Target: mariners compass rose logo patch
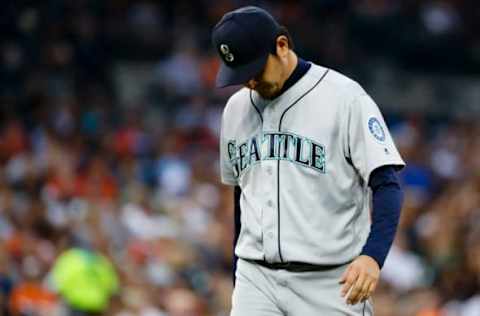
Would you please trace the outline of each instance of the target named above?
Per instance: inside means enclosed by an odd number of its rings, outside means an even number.
[[[371,117],[368,122],[368,125],[370,133],[379,141],[382,142],[384,142],[386,138],[385,132],[380,122],[377,118],[373,117]]]

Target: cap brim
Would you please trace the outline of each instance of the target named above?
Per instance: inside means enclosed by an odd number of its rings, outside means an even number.
[[[248,80],[252,79],[262,71],[265,65],[268,58],[268,53],[251,62],[250,63],[233,68],[228,66],[222,62],[216,79],[216,86],[220,88],[233,85],[245,84]]]

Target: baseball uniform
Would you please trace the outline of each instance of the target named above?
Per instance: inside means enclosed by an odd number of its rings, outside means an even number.
[[[235,287],[232,299],[232,315],[374,315],[370,301],[349,306],[340,295],[339,279],[349,263],[361,253],[370,231],[370,191],[368,185],[372,172],[383,166],[402,167],[404,163],[396,148],[383,118],[376,104],[358,83],[331,69],[309,63],[308,70],[285,91],[273,100],[265,100],[254,90],[242,88],[228,100],[222,118],[220,144],[221,179],[224,184],[240,187],[241,228],[234,253],[239,257]],[[231,44],[221,44],[219,50],[225,62],[233,62],[236,56]]]

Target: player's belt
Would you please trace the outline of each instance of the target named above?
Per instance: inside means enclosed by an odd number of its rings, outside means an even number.
[[[246,260],[248,261],[262,266],[270,269],[277,270],[283,269],[292,272],[301,272],[324,271],[330,270],[338,268],[348,263],[334,264],[330,265],[323,265],[313,264],[301,262],[280,262],[270,263],[266,261],[262,260]]]

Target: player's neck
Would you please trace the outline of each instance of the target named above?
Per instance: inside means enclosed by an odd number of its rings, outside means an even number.
[[[287,59],[288,57],[288,62],[286,66],[286,69],[284,78],[282,78],[281,86],[283,87],[285,83],[290,77],[294,71],[298,63],[298,58],[296,54],[291,50],[290,50]]]

